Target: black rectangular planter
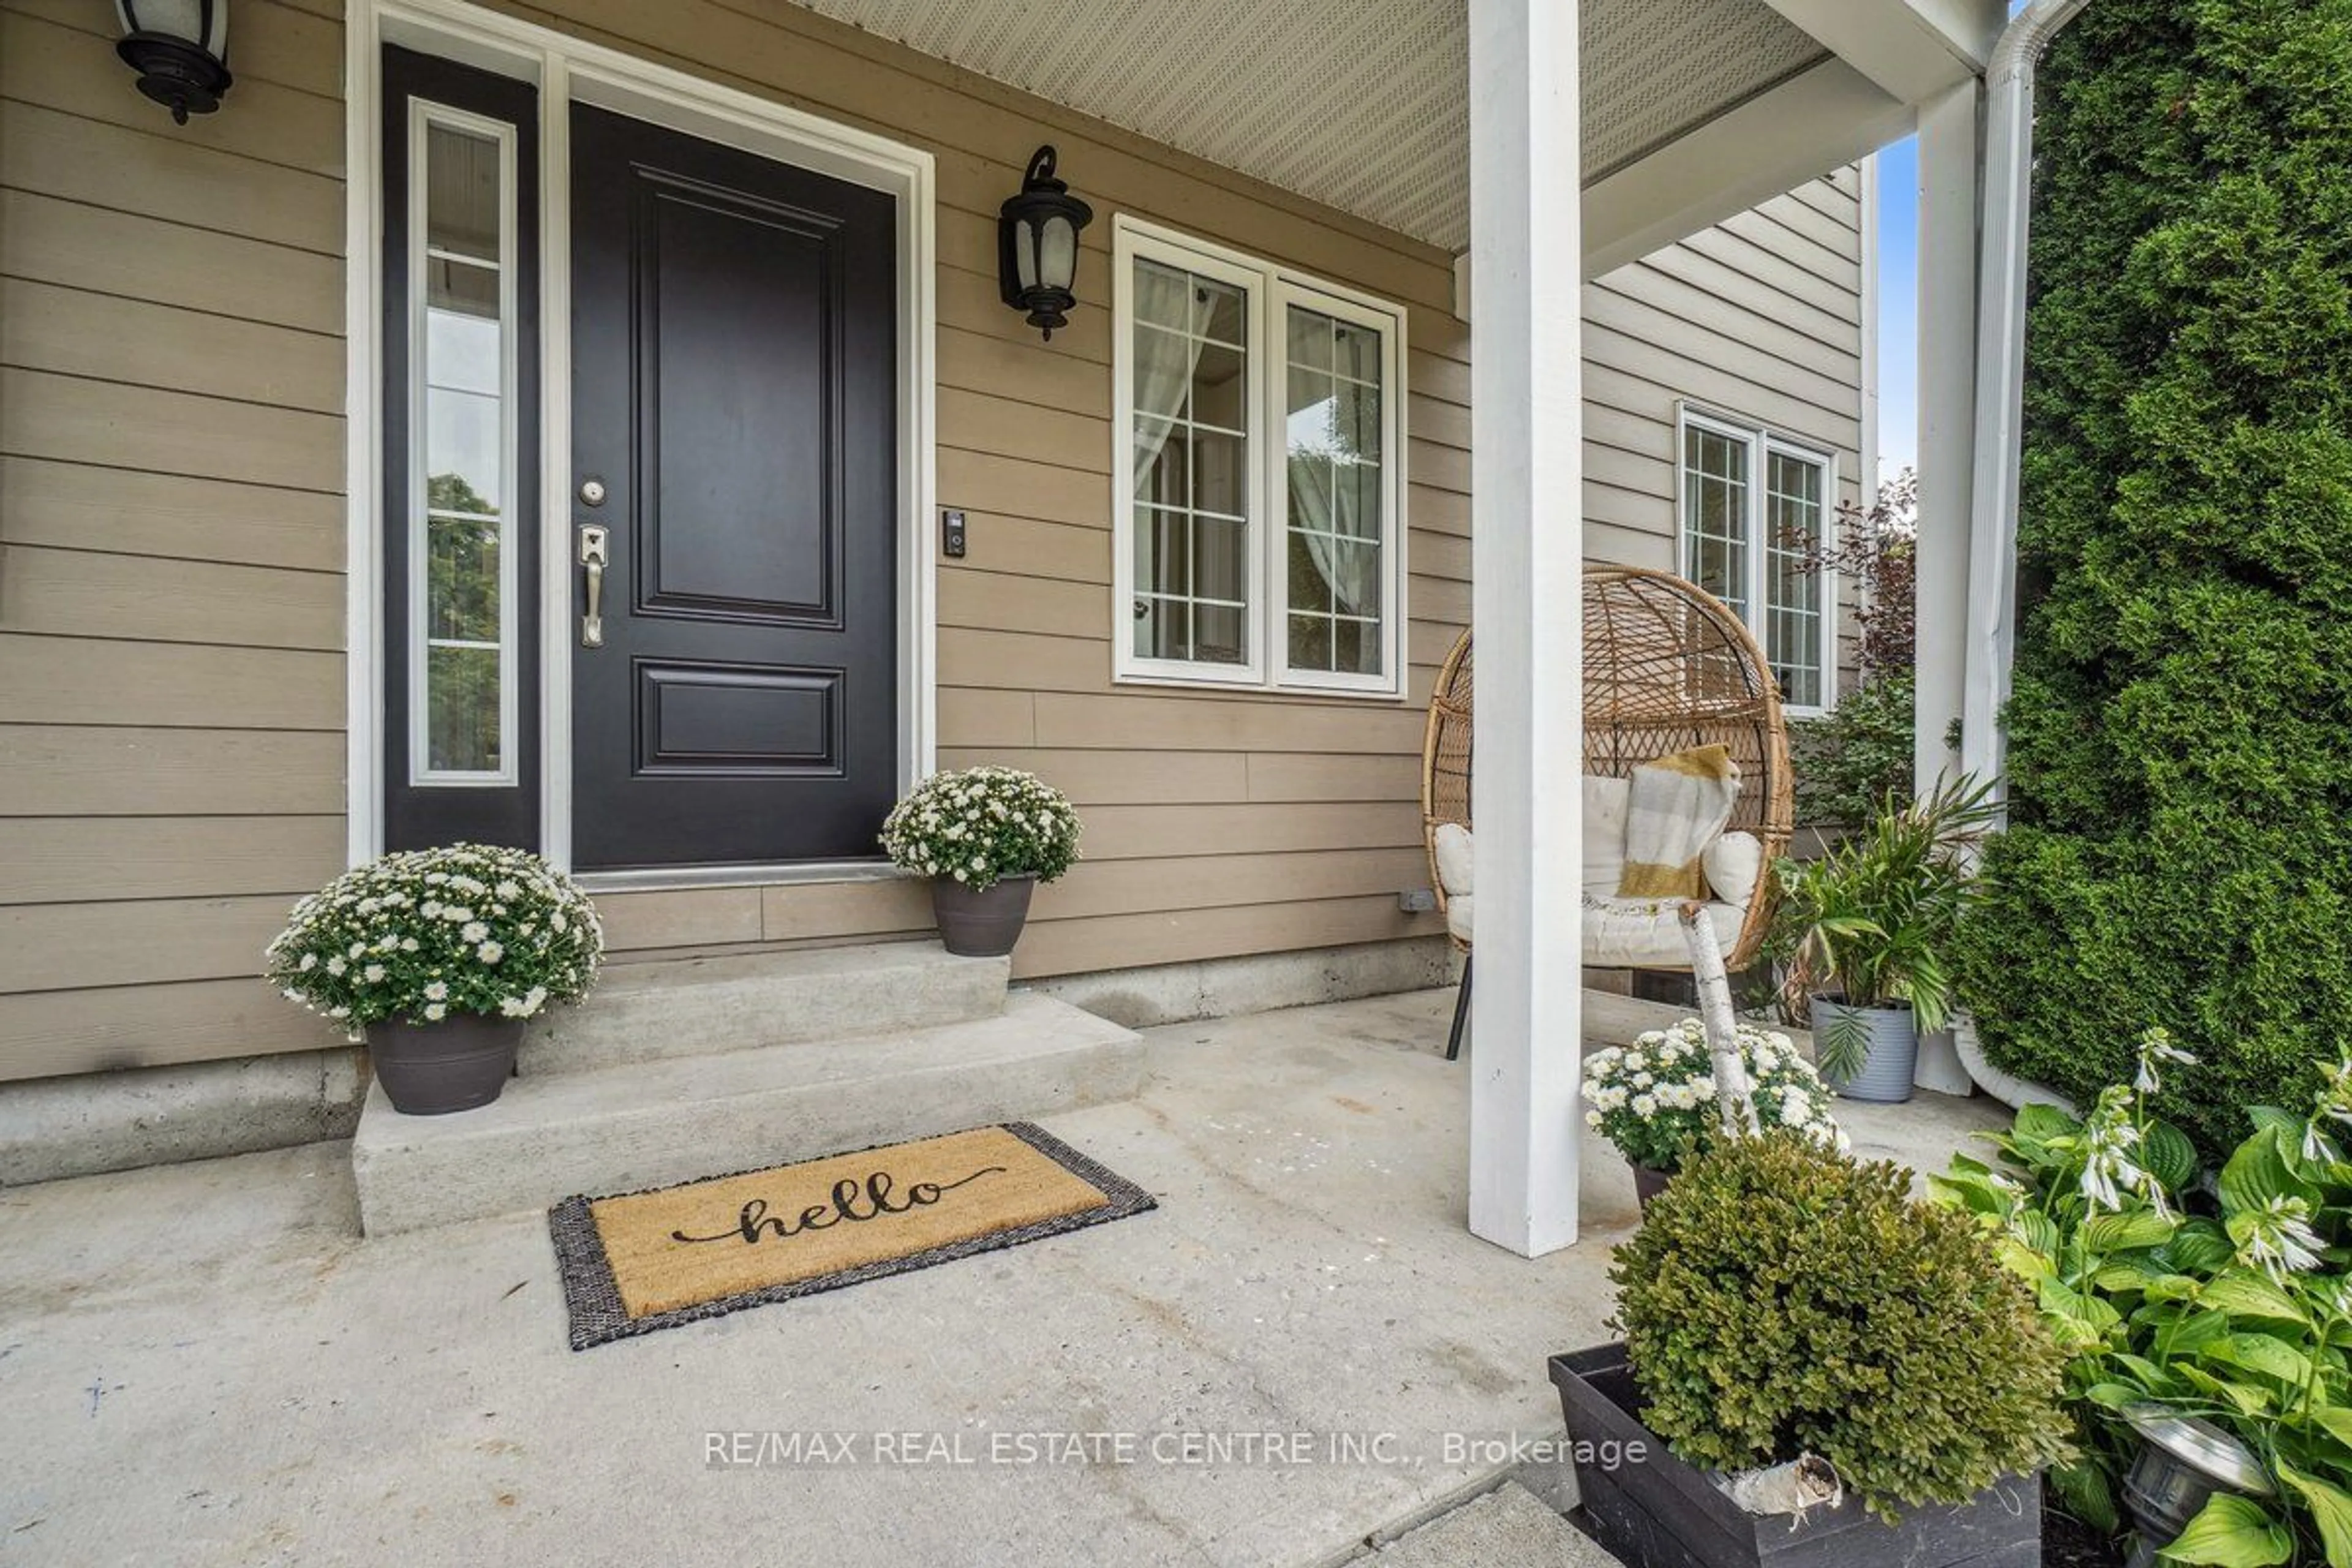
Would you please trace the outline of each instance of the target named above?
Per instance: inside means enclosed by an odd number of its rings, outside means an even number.
[[[1642,1404],[1622,1342],[1550,1358],[1549,1373],[1560,1394],[1582,1502],[1599,1542],[1633,1568],[2040,1568],[2039,1479],[2005,1479],[1964,1506],[1916,1508],[1891,1527],[1849,1498],[1837,1507],[1811,1510],[1801,1521],[1747,1514],[1719,1490],[1709,1475],[1678,1459],[1640,1421]],[[1621,1463],[1601,1462],[1613,1453]]]

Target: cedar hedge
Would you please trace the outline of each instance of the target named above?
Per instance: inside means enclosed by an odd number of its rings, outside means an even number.
[[[1995,1063],[2084,1100],[2129,1075],[2131,1043],[2147,1025],[2166,1025],[2203,1059],[2182,1078],[2179,1113],[2210,1155],[2245,1133],[2245,1105],[2294,1100],[2352,1042],[2352,0],[2103,0],[2058,37],[2040,80],[2021,528],[2021,613],[2009,724],[2013,827],[1988,851],[1986,911],[1963,942],[1962,991]]]

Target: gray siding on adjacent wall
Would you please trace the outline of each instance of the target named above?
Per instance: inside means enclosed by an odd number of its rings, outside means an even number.
[[[1452,319],[1449,257],[795,9],[730,0],[545,0],[522,15],[932,150],[939,161],[939,500],[971,515],[971,555],[940,568],[940,761],[1029,765],[1074,794],[1087,819],[1088,862],[1040,896],[1019,971],[1038,977],[1425,937],[1442,928],[1398,910],[1396,891],[1426,882],[1417,815],[1420,702],[1468,610],[1469,329]],[[135,92],[111,49],[112,11],[95,0],[0,0],[0,1079],[306,1049],[336,1042],[254,977],[288,903],[342,865],[345,830],[342,34],[337,0],[238,0],[236,87],[223,112],[181,129]],[[1110,345],[1108,310],[1086,308],[1046,346],[995,298],[993,215],[1045,138],[1100,215],[1128,211],[1397,300],[1409,310],[1410,701],[1395,703],[1114,688],[1110,680]],[[1590,552],[1658,566],[1671,562],[1673,399],[1684,395],[1769,419],[1853,454],[1857,188],[1851,171],[1591,286]],[[901,882],[618,894],[605,900],[624,955],[911,933],[929,923],[921,889]],[[1108,221],[1088,230],[1084,275],[1108,299]]]

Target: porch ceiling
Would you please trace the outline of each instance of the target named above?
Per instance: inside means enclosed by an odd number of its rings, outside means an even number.
[[[812,10],[1454,252],[1468,245],[1466,12],[1464,0],[1351,0],[1344,5],[1300,5],[1289,0],[796,0]],[[1581,19],[1584,179],[1589,183],[1623,168],[1829,56],[1822,45],[1762,0],[1584,0]]]

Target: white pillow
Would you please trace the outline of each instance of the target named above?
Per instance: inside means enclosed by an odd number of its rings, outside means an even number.
[[[1449,900],[1469,896],[1474,892],[1474,840],[1470,831],[1459,824],[1446,823],[1437,828],[1433,842],[1439,880]]]
[[[1622,874],[1625,848],[1625,830],[1630,788],[1629,780],[1588,774],[1582,776],[1583,795],[1582,889],[1586,892],[1607,897],[1615,895]]]
[[[1764,870],[1764,847],[1756,837],[1744,831],[1728,831],[1715,839],[1703,849],[1701,858],[1702,869],[1714,900],[1746,910]]]

